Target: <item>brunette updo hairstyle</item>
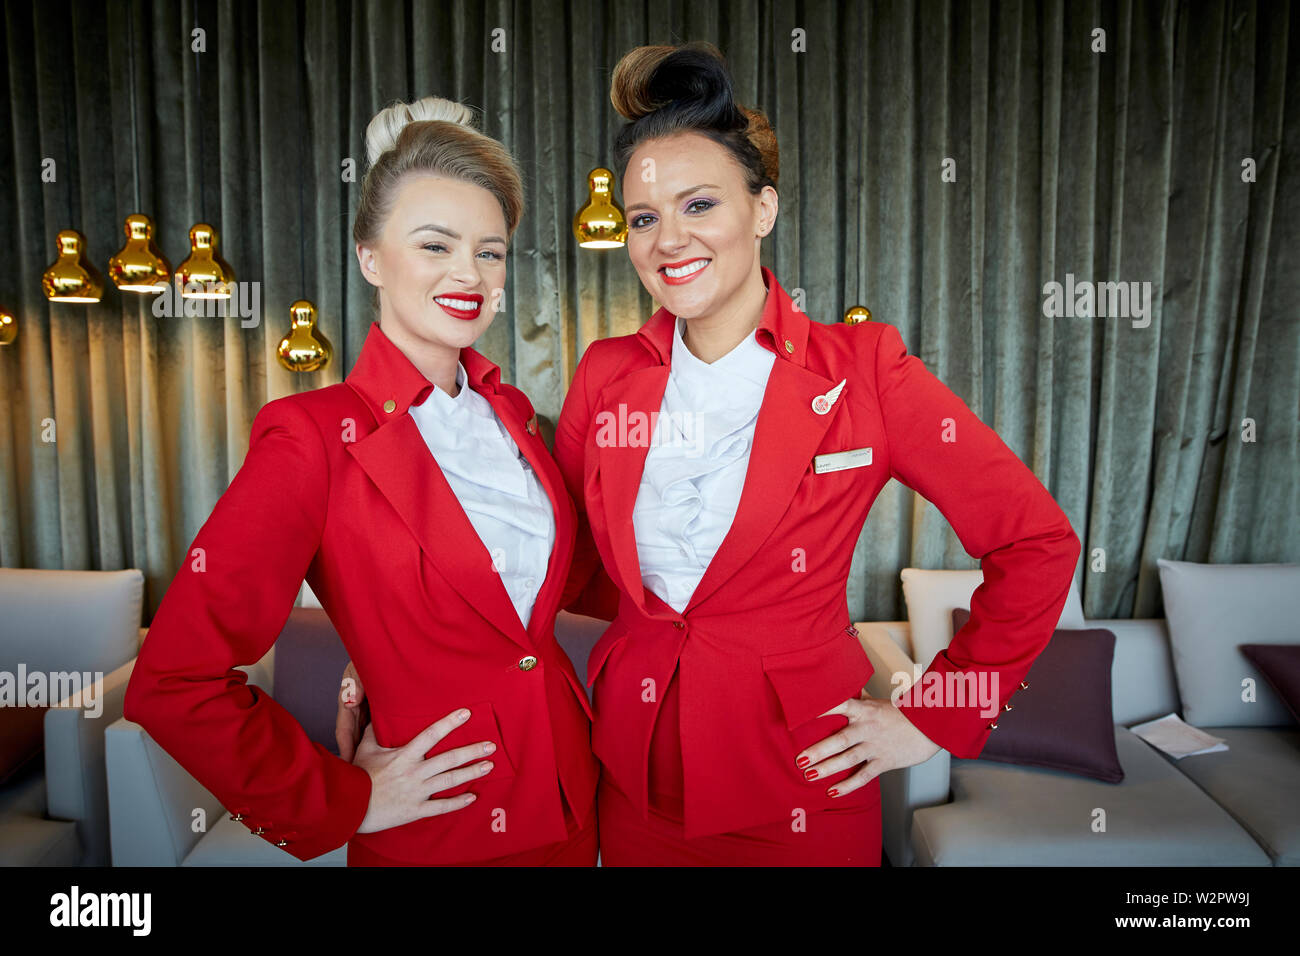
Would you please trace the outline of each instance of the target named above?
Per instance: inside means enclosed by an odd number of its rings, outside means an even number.
[[[621,58],[612,75],[610,97],[615,108],[628,122],[616,136],[614,152],[616,171],[622,180],[632,153],[642,142],[682,132],[703,134],[727,149],[745,173],[748,190],[755,195],[765,186],[776,187],[779,173],[779,155],[776,136],[766,116],[761,111],[736,104],[732,78],[722,53],[712,44],[699,42],[678,46],[644,46],[633,49]]]
[[[360,200],[354,217],[353,236],[355,243],[371,245],[378,241],[404,175],[415,172],[434,173],[478,185],[492,194],[500,204],[507,227],[507,240],[512,237],[523,212],[523,188],[520,174],[508,150],[498,141],[475,128],[473,112],[467,106],[430,95],[412,103],[398,102],[381,110],[368,123],[365,139],[368,168],[362,181]],[[378,288],[373,299],[378,308]]]

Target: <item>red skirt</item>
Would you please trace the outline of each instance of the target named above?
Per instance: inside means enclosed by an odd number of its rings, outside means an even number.
[[[589,813],[587,826],[580,827],[561,791],[561,798],[568,835],[565,840],[517,853],[484,860],[453,864],[424,864],[390,859],[349,842],[347,852],[347,866],[413,866],[436,865],[480,866],[544,866],[593,867],[597,864],[598,846],[598,829],[596,813]]]
[[[881,862],[881,826],[878,777],[865,786],[875,797],[867,805],[809,812],[803,820],[783,820],[758,827],[690,839],[683,837],[683,773],[680,747],[678,681],[675,673],[668,685],[651,740],[649,774],[650,807],[648,820],[643,818],[630,799],[603,772],[598,791],[601,865],[606,866],[879,866]]]

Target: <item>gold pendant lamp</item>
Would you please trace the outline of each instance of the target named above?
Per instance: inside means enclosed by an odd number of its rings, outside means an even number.
[[[42,283],[43,291],[48,301],[66,303],[97,303],[102,299],[104,284],[103,276],[95,269],[86,255],[86,240],[84,235],[75,229],[59,230],[57,238],[58,257],[44,273]]]
[[[573,232],[580,246],[584,248],[616,248],[625,245],[628,229],[624,214],[613,198],[614,175],[609,169],[598,167],[590,171],[588,178],[589,197],[587,203],[575,215],[573,222]]]
[[[291,330],[280,342],[277,351],[277,357],[281,365],[289,371],[299,373],[314,372],[327,366],[332,357],[333,347],[328,338],[316,328],[317,320],[317,309],[309,300],[297,300],[290,306]]]
[[[236,281],[234,271],[218,252],[220,238],[217,229],[206,221],[200,221],[189,229],[190,253],[176,270],[176,278],[183,298],[206,299],[228,299],[231,295],[230,287]],[[203,92],[199,50],[195,50],[196,82],[200,147],[198,156],[200,196],[199,201],[201,218],[205,219],[205,197],[204,160],[206,154],[203,127],[203,118],[206,105]],[[198,26],[198,4],[195,0],[193,7],[194,25]]]
[[[853,325],[864,322],[871,321],[871,313],[865,306],[856,305],[849,308],[845,313],[843,319],[844,324]]]
[[[17,324],[15,316],[7,310],[0,309],[0,347],[6,346],[12,344],[16,338],[17,332]]]
[[[109,276],[118,290],[142,293],[156,293],[165,291],[171,275],[171,266],[154,241],[154,223],[147,215],[136,213],[127,216],[124,225],[127,241],[121,250],[109,260]]]
[[[208,223],[200,222],[189,229],[190,254],[176,270],[177,281],[182,286],[182,297],[205,299],[225,299],[230,297],[230,286],[235,280],[234,272],[229,265],[218,253],[219,236],[215,228]]]
[[[317,327],[318,314],[314,303],[304,298],[296,301],[290,306],[291,330],[278,344],[277,359],[284,368],[294,373],[309,373],[324,369],[332,359],[333,349],[331,342]],[[307,164],[305,144],[307,139],[305,89],[302,66],[306,61],[301,7],[297,14],[298,41],[297,78],[300,107],[300,128],[298,138],[300,153],[299,170],[305,169]],[[302,286],[306,286],[305,260],[306,236],[303,190],[303,175],[299,175],[300,259],[300,279]]]
[[[126,217],[123,228],[128,239],[122,249],[109,260],[109,277],[119,290],[140,293],[156,293],[165,291],[171,275],[171,267],[154,240],[154,223],[146,214],[134,213]],[[134,150],[135,209],[141,208],[139,158],[139,141],[135,91],[136,77],[134,54],[134,17],[132,11],[128,11],[128,61],[132,138]]]

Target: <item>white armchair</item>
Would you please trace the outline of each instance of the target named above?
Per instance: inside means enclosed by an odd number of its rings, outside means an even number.
[[[304,863],[252,834],[245,826],[231,820],[219,801],[172,758],[138,724],[121,717],[106,729],[105,743],[112,840],[113,866],[300,866]],[[256,664],[239,668],[249,674],[249,683],[273,694],[274,647]],[[311,860],[306,865],[344,865],[345,847]]]
[[[105,777],[104,728],[121,715],[125,689],[142,637],[143,572],[135,569],[109,572],[20,569],[0,568],[0,670],[16,673],[20,666],[27,672],[92,674],[92,686],[51,704],[44,718],[44,764],[21,772],[0,789],[0,866],[109,865],[109,817]],[[95,702],[90,711],[81,705],[87,701]]]
[[[175,761],[137,724],[122,717],[109,726],[105,735],[112,839],[112,859],[115,866],[338,866],[346,865],[346,846],[304,862],[256,836],[230,816],[215,797]],[[557,623],[557,640],[573,660],[580,674],[584,674],[587,654],[607,623],[561,611]],[[273,696],[275,646],[257,664],[240,668],[249,674],[249,682]],[[303,608],[321,606],[304,582],[299,602]]]

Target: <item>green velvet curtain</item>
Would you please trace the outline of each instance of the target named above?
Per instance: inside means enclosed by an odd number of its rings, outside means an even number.
[[[10,0],[4,4],[0,234],[11,237],[0,273],[0,303],[19,317],[18,340],[0,350],[0,565],[145,571],[151,616],[193,537],[244,458],[251,418],[266,400],[341,381],[356,359],[372,314],[349,238],[357,187],[340,176],[347,157],[363,166],[363,130],[373,112],[394,100],[438,93],[482,108],[484,128],[512,148],[526,175],[527,211],[511,256],[506,307],[479,345],[552,421],[578,358],[593,338],[635,331],[653,309],[623,252],[580,251],[569,230],[591,167],[608,163],[618,120],[607,99],[608,75],[621,53],[638,43],[709,39],[728,53],[743,101],[766,108],[780,137],[782,207],[766,260],[817,321],[834,322],[854,303],[899,328],[910,347],[1019,453],[1065,508],[1085,546],[1078,578],[1090,618],[1162,614],[1155,558],[1247,563],[1300,560],[1300,260],[1298,18],[1287,2],[833,2],[539,0],[535,2],[205,2],[196,6],[207,52],[192,53],[195,3]],[[207,217],[239,279],[261,282],[261,323],[246,329],[238,318],[156,318],[141,298],[109,288],[97,306],[48,304],[39,286],[60,228],[80,228],[102,272],[136,206],[153,217],[173,267],[185,256],[188,226]],[[848,600],[855,620],[903,617],[898,571],[905,566],[975,568],[936,508],[895,482],[878,499],[856,553]],[[1151,283],[1150,319],[1045,314],[1045,283]],[[312,298],[337,357],[320,373],[291,375],[273,357],[295,298]],[[42,182],[43,159],[56,161],[57,180]]]

